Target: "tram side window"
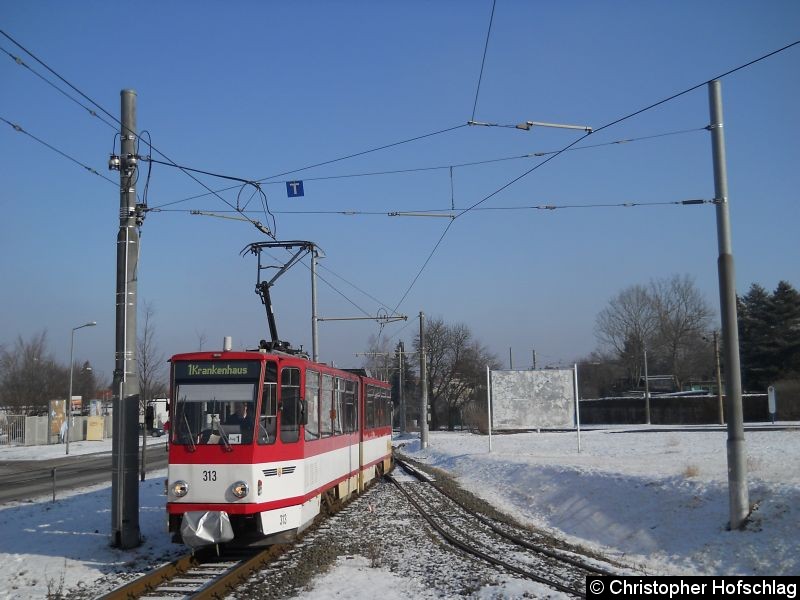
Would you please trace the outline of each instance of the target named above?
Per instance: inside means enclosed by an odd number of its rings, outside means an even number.
[[[271,444],[275,442],[276,438],[277,404],[277,364],[273,362],[267,362],[265,372],[265,377],[263,387],[261,410],[259,415],[258,434],[258,444]]]
[[[375,388],[372,386],[367,386],[366,392],[365,415],[365,424],[368,429],[374,428],[375,424]]]
[[[344,408],[345,416],[345,430],[351,433],[358,430],[357,391],[358,387],[355,381],[346,380],[345,383],[345,404]]]
[[[344,413],[344,404],[345,380],[338,377],[335,380],[334,403],[334,413],[332,416],[334,435],[341,435],[345,430],[343,425]]]
[[[370,385],[366,385],[365,413],[365,425],[367,429],[371,429],[388,426],[391,421],[391,412],[392,410],[391,397],[389,390]]]
[[[320,399],[320,433],[323,438],[332,435],[332,418],[333,408],[332,404],[333,396],[333,377],[329,375],[323,375]]]
[[[297,442],[299,438],[299,430],[301,418],[300,379],[300,369],[296,368],[283,368],[281,374],[281,441],[286,443]]]
[[[384,415],[384,419],[382,423],[382,427],[391,426],[392,418],[393,406],[391,398],[391,392],[388,390],[384,390],[383,393]]]
[[[305,440],[313,440],[319,438],[319,396],[320,390],[319,373],[311,370],[306,370],[306,392],[305,396],[307,416],[307,421],[305,429]]]
[[[375,420],[373,426],[375,427],[379,427],[383,424],[385,408],[383,394],[383,390],[378,387],[375,391]]]

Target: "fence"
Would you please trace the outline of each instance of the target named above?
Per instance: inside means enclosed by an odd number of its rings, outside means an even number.
[[[60,442],[60,435],[51,431],[48,416],[0,415],[0,446],[15,445],[23,445],[27,446],[51,444]],[[87,439],[88,423],[88,416],[74,417],[70,432],[70,442],[82,441]],[[103,429],[103,438],[110,438],[112,433],[112,417],[109,415],[104,418]]]
[[[25,416],[11,415],[9,416],[0,416],[0,445],[16,445],[24,443],[25,435]]]
[[[704,424],[719,423],[719,402],[716,396],[656,396],[650,398],[651,424]],[[581,425],[602,424],[636,424],[645,422],[645,401],[643,397],[627,398],[585,399],[580,401]],[[766,422],[771,421],[766,394],[744,394],[742,401],[743,418],[745,422]],[[776,419],[782,421],[800,420],[800,400],[787,397],[778,401]]]

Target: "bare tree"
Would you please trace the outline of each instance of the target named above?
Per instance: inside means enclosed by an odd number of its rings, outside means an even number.
[[[632,381],[638,381],[643,369],[645,349],[651,344],[658,325],[658,317],[647,288],[641,285],[633,285],[623,290],[609,302],[609,305],[600,312],[596,320],[596,334],[602,345],[615,353],[622,361]]]
[[[26,341],[19,335],[13,346],[0,348],[0,406],[11,412],[26,414],[47,411],[50,399],[66,397],[68,385],[68,372],[66,368],[57,364],[47,349],[46,331],[42,331]]]
[[[154,398],[165,395],[167,388],[164,377],[166,358],[157,346],[154,320],[155,310],[154,305],[149,302],[142,302],[142,312],[139,322],[141,326],[137,341],[137,353],[140,388],[140,413],[146,416],[148,405]],[[145,425],[142,429],[142,452],[140,464],[140,477],[144,482],[146,470],[147,420],[145,420]]]
[[[686,380],[691,374],[695,366],[696,352],[703,344],[703,337],[710,328],[713,310],[694,284],[693,280],[687,275],[675,275],[671,278],[652,282],[650,288],[650,293],[658,322],[657,336],[655,341],[657,353],[670,373],[676,377],[679,383]]]
[[[205,331],[200,332],[200,331],[195,330],[196,335],[198,340],[198,351],[202,351],[204,346],[207,341],[207,335]]]
[[[451,430],[457,418],[461,416],[461,411],[469,402],[485,377],[485,366],[495,367],[500,362],[481,344],[472,338],[472,333],[465,324],[447,325],[442,318],[431,318],[426,325],[425,333],[428,379],[428,397],[431,413],[431,427],[435,429],[440,427],[444,419]],[[415,339],[415,348],[419,351],[419,337]]]
[[[372,377],[386,381],[390,380],[391,373],[394,368],[393,362],[394,352],[388,339],[381,336],[371,335],[368,340],[368,351],[364,354],[362,364],[367,373]]]
[[[82,396],[83,408],[87,407],[87,401],[95,398],[98,386],[97,381],[97,375],[94,370],[89,361],[83,361],[80,365],[77,361],[73,366],[74,372],[74,380],[73,389],[75,394]]]
[[[654,280],[646,287],[642,285],[630,286],[615,296],[596,318],[596,335],[601,344],[601,353],[611,353],[626,370],[630,383],[637,384],[641,378],[646,350],[651,375],[656,368],[676,377],[679,384],[700,371],[704,371],[708,363],[706,359],[696,360],[704,345],[703,337],[708,332],[713,312],[688,275],[676,275],[669,278]]]
[[[154,398],[163,396],[167,389],[165,378],[166,355],[159,349],[156,339],[155,308],[151,302],[142,302],[143,309],[140,318],[141,327],[137,342],[137,353],[140,388],[140,402],[142,410]]]

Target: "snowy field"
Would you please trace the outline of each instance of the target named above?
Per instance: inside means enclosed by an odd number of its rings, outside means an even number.
[[[552,531],[569,541],[602,552],[644,574],[685,574],[800,575],[800,541],[797,534],[800,512],[800,430],[746,432],[749,499],[756,508],[746,530],[727,532],[728,508],[725,432],[690,429],[646,431],[607,429],[582,432],[580,453],[575,433],[535,433],[494,436],[491,454],[487,437],[455,432],[432,432],[428,449],[420,450],[418,439],[396,440],[408,456],[449,472],[498,508],[524,522]],[[178,554],[182,549],[170,543],[165,532],[164,470],[152,473],[140,489],[140,528],[146,539],[140,548],[123,552],[109,547],[111,486],[99,486],[59,495],[55,503],[49,497],[0,506],[0,598],[45,598],[56,593],[91,588],[93,582],[112,573],[146,569]],[[340,561],[335,569],[319,578],[325,583],[302,595],[305,600],[319,600],[345,595],[351,598],[407,598],[418,592],[413,581],[399,580],[386,571],[379,578],[363,557]],[[0,449],[0,460],[27,460],[63,456],[64,446]],[[72,443],[71,454],[111,452],[110,441]]]

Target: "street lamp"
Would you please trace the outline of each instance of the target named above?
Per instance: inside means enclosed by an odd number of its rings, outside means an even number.
[[[71,425],[72,409],[73,374],[74,336],[76,330],[88,327],[95,326],[97,323],[93,321],[71,329],[72,331],[71,338],[70,361],[69,391],[67,401],[67,417],[66,440],[66,455],[69,455],[69,446]]]

